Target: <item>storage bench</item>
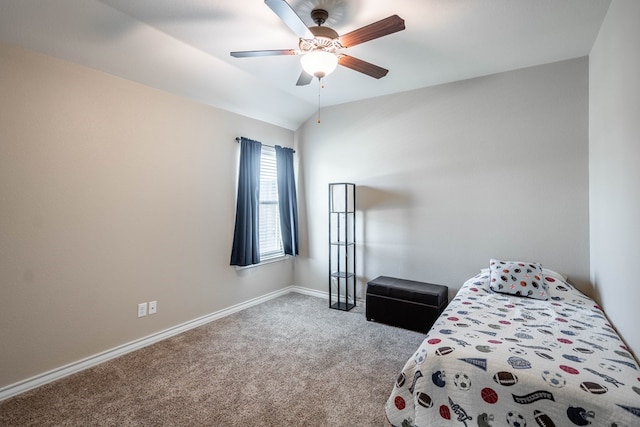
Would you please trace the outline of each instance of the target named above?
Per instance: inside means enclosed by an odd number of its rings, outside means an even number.
[[[448,288],[445,286],[384,276],[380,276],[368,282],[366,297],[366,319],[421,332],[428,332],[432,325],[448,304]]]

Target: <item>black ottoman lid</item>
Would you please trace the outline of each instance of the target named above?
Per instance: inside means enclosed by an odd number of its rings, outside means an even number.
[[[445,304],[448,298],[448,288],[445,286],[384,276],[380,276],[368,282],[367,293],[369,294],[382,296],[421,303],[437,307]]]

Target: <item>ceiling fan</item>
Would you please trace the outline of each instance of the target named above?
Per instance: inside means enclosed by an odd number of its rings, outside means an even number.
[[[404,20],[397,15],[393,15],[340,36],[334,29],[322,25],[327,21],[329,14],[325,9],[313,9],[310,15],[316,26],[308,27],[285,0],[265,0],[266,5],[299,37],[299,49],[263,50],[230,52],[231,56],[236,58],[285,55],[302,55],[301,62],[303,70],[297,82],[298,86],[308,85],[314,77],[321,79],[333,71],[338,64],[378,79],[383,77],[388,73],[386,69],[340,52],[339,50],[347,48],[400,31],[405,29]]]

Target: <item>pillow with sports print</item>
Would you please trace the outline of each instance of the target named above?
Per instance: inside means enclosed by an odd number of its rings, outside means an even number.
[[[490,259],[490,288],[496,292],[542,300],[548,300],[548,287],[544,280],[543,269],[539,263],[532,263],[513,261],[505,261]]]

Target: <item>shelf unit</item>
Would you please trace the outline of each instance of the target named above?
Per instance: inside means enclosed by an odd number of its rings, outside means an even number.
[[[355,214],[356,200],[355,183],[329,183],[329,190],[329,307],[335,309],[346,311],[350,310],[356,306],[356,285],[355,262],[356,249],[355,226],[356,221]]]

